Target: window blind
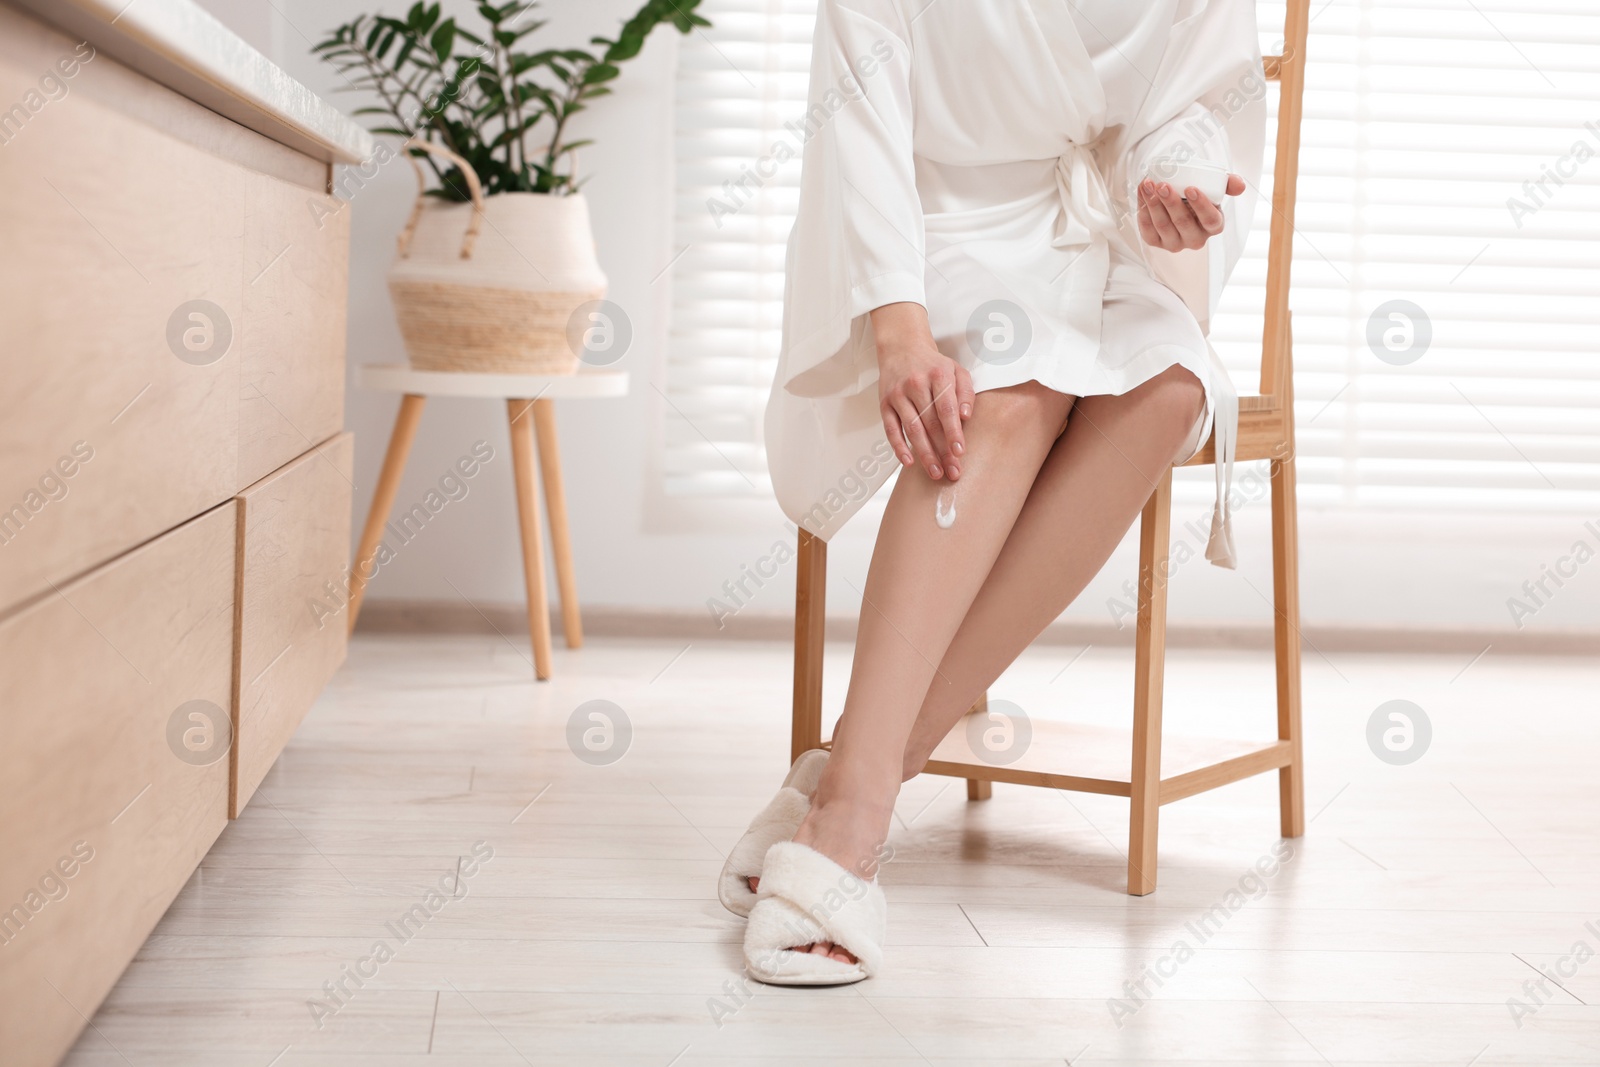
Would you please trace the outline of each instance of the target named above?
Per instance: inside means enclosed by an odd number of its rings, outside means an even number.
[[[1360,510],[1592,511],[1600,506],[1600,252],[1600,14],[1591,1],[1313,0],[1292,293],[1302,503]],[[769,496],[760,420],[780,337],[784,247],[797,199],[798,144],[784,129],[803,109],[815,0],[709,0],[714,29],[685,43],[677,85],[677,205],[673,316],[663,395],[663,490],[668,496]],[[1242,392],[1256,391],[1271,176],[1270,157],[1252,238],[1213,326],[1213,341]],[[1263,51],[1281,49],[1282,3],[1260,4]],[[1204,472],[1184,472],[1178,492],[1201,502],[1210,483]],[[1269,92],[1269,147],[1275,128],[1276,87]],[[795,157],[774,163],[785,144]]]

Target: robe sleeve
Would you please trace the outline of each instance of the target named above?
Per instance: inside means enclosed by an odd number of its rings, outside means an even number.
[[[1263,78],[1253,5],[1212,1],[1197,15],[1181,23],[1175,46],[1166,55],[1123,162],[1122,190],[1131,213],[1137,210],[1137,186],[1155,164],[1164,159],[1215,162],[1244,177],[1246,188],[1241,196],[1223,198],[1224,230],[1202,249],[1167,252],[1136,241],[1155,275],[1181,295],[1207,333],[1224,285],[1243,253],[1258,197],[1264,144],[1266,82]]]
[[[1162,162],[1211,162],[1237,173],[1226,127],[1216,123],[1209,108],[1197,101],[1139,142],[1129,156],[1127,201],[1137,211],[1139,183],[1148,175],[1160,179]],[[1195,288],[1200,288],[1199,271],[1205,271],[1203,303],[1193,309],[1203,332],[1209,333],[1210,319],[1216,308],[1224,284],[1242,253],[1251,216],[1241,216],[1241,198],[1254,202],[1249,188],[1244,196],[1225,197],[1221,206],[1224,218],[1224,232],[1208,241],[1204,249],[1168,255],[1177,258],[1167,269],[1193,275]]]
[[[867,312],[901,300],[925,304],[923,215],[914,180],[910,29],[898,0],[822,0],[818,7],[806,114],[788,129],[804,139],[802,174],[796,221],[787,247],[785,309],[777,384],[792,395],[816,398],[850,396],[873,387],[877,378],[876,348]]]

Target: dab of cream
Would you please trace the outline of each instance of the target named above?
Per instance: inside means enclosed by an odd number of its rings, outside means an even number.
[[[937,497],[935,514],[936,524],[942,529],[948,529],[952,527],[956,519],[956,501],[955,490],[953,486],[948,486],[941,489]]]

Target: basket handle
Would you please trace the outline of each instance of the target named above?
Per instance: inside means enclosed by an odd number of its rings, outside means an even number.
[[[407,223],[398,238],[398,249],[400,258],[406,258],[425,203],[425,175],[416,158],[407,149],[418,148],[445,159],[455,165],[466,178],[473,206],[471,217],[462,242],[459,258],[470,259],[484,215],[484,199],[480,182],[474,170],[462,157],[445,147],[414,136],[404,142],[401,147],[417,176],[419,189],[417,199]]]

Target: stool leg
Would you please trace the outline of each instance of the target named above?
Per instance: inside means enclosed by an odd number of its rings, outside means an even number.
[[[1275,616],[1274,623],[1279,738],[1291,744],[1290,764],[1280,769],[1280,829],[1283,837],[1299,837],[1305,833],[1304,770],[1301,734],[1301,642],[1298,597],[1298,562],[1297,513],[1294,458],[1290,456],[1270,462]]]
[[[791,734],[791,763],[804,752],[821,746],[823,661],[825,645],[826,542],[800,528],[797,541],[797,558],[793,688]]]
[[[547,680],[550,676],[552,655],[549,612],[545,584],[545,569],[538,511],[538,475],[536,471],[532,401],[524,399],[507,399],[513,457],[513,466],[524,566],[530,634],[537,680]]]
[[[1140,524],[1140,555],[1136,641],[1136,664],[1130,796],[1131,803],[1128,860],[1128,893],[1143,896],[1156,889],[1158,816],[1161,779],[1161,741],[1171,499],[1171,470],[1163,474],[1143,511]]]
[[[567,646],[572,649],[580,648],[583,643],[580,607],[577,594],[561,466],[553,400],[545,398],[533,401],[533,414],[537,436],[539,459],[561,608],[563,629]]]
[[[353,632],[364,597],[365,587],[375,571],[373,558],[381,542],[382,534],[392,508],[425,403],[425,396],[405,393],[395,421],[381,472],[351,571],[348,629]]]
[[[992,797],[992,781],[985,779],[970,779],[966,779],[967,800],[971,801],[986,800]],[[967,715],[987,715],[987,690],[970,709]]]

